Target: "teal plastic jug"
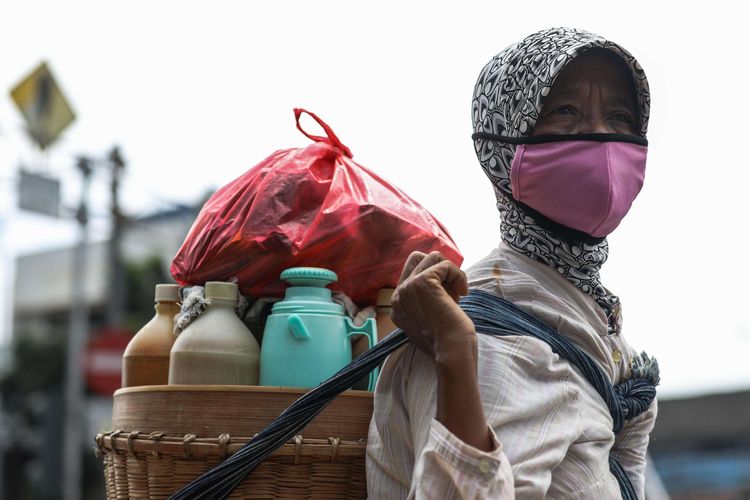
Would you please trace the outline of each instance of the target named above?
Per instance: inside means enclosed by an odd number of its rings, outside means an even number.
[[[260,385],[311,388],[326,380],[352,361],[351,336],[364,335],[368,337],[368,347],[372,347],[377,340],[376,319],[370,318],[360,327],[356,327],[345,314],[342,306],[332,301],[331,292],[326,286],[337,280],[337,274],[327,269],[307,267],[289,268],[281,273],[281,279],[290,283],[283,300],[274,304],[271,315],[267,318],[261,349]],[[377,368],[369,375],[369,390],[374,390],[377,374]]]

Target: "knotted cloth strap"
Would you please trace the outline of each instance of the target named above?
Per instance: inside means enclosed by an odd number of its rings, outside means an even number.
[[[655,386],[658,382],[658,365],[644,354],[633,368],[634,378],[614,387],[590,357],[560,334],[536,318],[505,300],[483,291],[473,290],[459,304],[474,323],[478,333],[495,336],[520,335],[534,337],[547,343],[553,351],[568,361],[584,375],[602,397],[612,415],[614,432],[619,432],[625,420],[636,417],[647,408],[656,395]],[[392,352],[407,342],[408,338],[401,330],[397,329],[330,378],[301,397],[231,457],[184,487],[170,498],[174,500],[189,499],[224,499],[258,465],[274,451],[298,433],[338,395],[366,375]],[[621,466],[610,453],[610,469],[617,480],[624,500],[636,500],[635,491]]]

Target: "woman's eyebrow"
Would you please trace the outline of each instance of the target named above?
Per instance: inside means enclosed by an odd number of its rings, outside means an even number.
[[[555,81],[552,86],[548,98],[557,99],[571,99],[580,97],[585,86],[582,82],[568,81]]]
[[[610,105],[614,105],[624,107],[630,110],[634,111],[637,109],[634,97],[628,96],[624,96],[620,93],[616,93],[609,96],[608,97],[605,102]]]
[[[565,86],[561,87],[555,88],[553,90],[545,100],[545,104],[549,102],[555,102],[561,100],[567,100],[576,98],[578,93],[573,86]]]

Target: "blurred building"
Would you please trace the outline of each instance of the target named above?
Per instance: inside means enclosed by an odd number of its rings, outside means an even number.
[[[73,248],[69,247],[18,256],[16,260],[16,280],[14,288],[14,332],[19,333],[28,322],[46,322],[47,317],[59,313],[67,313],[72,303],[72,274]],[[125,225],[121,246],[124,262],[136,262],[151,258],[159,258],[163,263],[165,273],[169,276],[169,265],[197,215],[197,207],[178,206],[172,209],[130,221]],[[94,314],[105,305],[108,297],[108,280],[110,276],[107,259],[107,241],[88,244],[87,255],[88,266],[86,274],[85,299],[88,306]],[[150,290],[143,293],[154,293]]]
[[[739,392],[707,395],[659,401],[659,413],[655,428],[651,435],[650,453],[655,467],[672,500],[741,500],[750,499],[750,390]]]

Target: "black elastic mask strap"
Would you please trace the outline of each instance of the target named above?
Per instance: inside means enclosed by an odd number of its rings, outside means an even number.
[[[628,134],[608,133],[576,134],[563,134],[513,137],[500,135],[484,132],[477,132],[471,135],[473,140],[482,139],[517,145],[522,144],[536,144],[575,140],[582,141],[607,142],[619,142],[630,143],[645,146],[649,145],[647,139],[637,136]]]
[[[596,237],[583,232],[558,223],[547,217],[531,207],[515,199],[511,196],[516,204],[521,206],[540,226],[550,231],[555,235],[564,239],[571,243],[579,242],[591,245],[597,245],[605,240],[606,236],[600,237]]]

